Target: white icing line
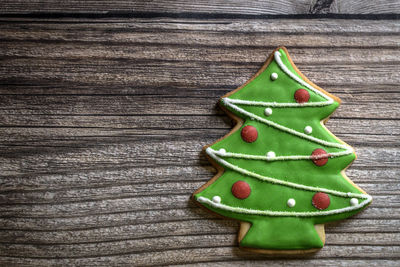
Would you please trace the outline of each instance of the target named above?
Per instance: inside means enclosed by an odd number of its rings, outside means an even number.
[[[298,160],[309,160],[307,159],[315,160],[324,158],[328,157],[331,158],[338,157],[350,154],[352,153],[352,150],[347,150],[340,152],[335,152],[313,156],[309,155],[281,156],[275,156],[271,154],[268,154],[271,152],[268,152],[266,156],[264,155],[255,155],[227,152],[221,153],[221,151],[215,151],[214,149],[214,153],[219,156],[224,157],[238,158],[247,159],[259,160],[272,161]]]
[[[331,147],[340,148],[353,151],[353,149],[345,144],[341,144],[330,142],[311,136],[305,134],[284,126],[256,115],[245,110],[233,104],[230,103],[232,99],[224,98],[223,101],[225,105],[230,107],[238,112],[248,116],[249,117],[268,125],[289,133],[303,138],[314,142],[320,144]]]
[[[247,170],[232,164],[222,159],[216,155],[216,151],[209,147],[206,150],[207,154],[222,165],[245,175],[253,177],[263,181],[272,182],[270,183],[301,189],[309,191],[329,193],[330,194],[342,197],[350,197],[367,198],[371,197],[369,195],[352,193],[350,192],[343,192],[324,188],[314,187],[304,185],[286,181],[274,178],[261,175]]]
[[[333,99],[328,96],[322,92],[316,89],[309,84],[304,81],[291,72],[283,63],[280,57],[281,57],[281,55],[279,51],[277,51],[274,53],[274,57],[280,68],[288,75],[293,79],[304,86],[311,90],[317,94],[328,100],[327,102],[328,104],[332,104],[334,102]]]
[[[249,100],[233,99],[229,99],[231,103],[241,104],[246,105],[260,106],[271,107],[300,107],[319,106],[326,106],[332,104],[327,101],[320,102],[316,102],[296,103],[285,103],[269,102],[255,101]],[[226,99],[228,98],[223,98]]]
[[[219,208],[220,209],[238,213],[257,215],[277,216],[298,217],[324,216],[328,215],[332,215],[359,209],[371,202],[372,198],[368,195],[364,195],[366,200],[355,206],[351,206],[339,209],[332,210],[328,211],[308,212],[298,212],[282,211],[260,210],[229,206],[221,203],[215,203],[208,199],[209,198],[201,197],[197,198],[198,202],[207,204],[215,208]]]

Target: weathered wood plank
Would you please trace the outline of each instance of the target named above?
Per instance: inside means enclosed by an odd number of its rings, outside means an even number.
[[[51,0],[29,1],[16,1],[6,0],[2,2],[2,6],[0,14],[31,14],[36,12],[61,13],[84,13],[105,14],[108,12],[120,12],[140,15],[140,13],[155,13],[161,16],[169,14],[179,14],[184,17],[184,13],[191,13],[191,16],[201,16],[201,14],[217,14],[258,15],[281,15],[319,13],[360,14],[396,14],[400,13],[400,7],[397,1],[393,0],[365,1],[355,0],[319,1],[315,0],[311,1],[301,0],[302,1],[287,0],[263,2],[254,0],[248,1],[242,1],[236,0],[224,1],[220,0],[216,1],[179,1],[163,0],[156,3],[144,1],[132,1],[120,0],[109,2],[71,0],[62,2]],[[315,8],[316,5],[322,8]]]
[[[161,250],[159,251],[139,253],[131,253],[130,251],[110,256],[100,256],[94,259],[80,258],[72,257],[68,259],[59,260],[54,262],[62,263],[75,262],[75,264],[84,265],[88,263],[94,263],[102,265],[112,262],[121,264],[123,261],[125,264],[134,262],[138,266],[151,266],[163,264],[182,263],[180,264],[207,261],[228,261],[237,258],[243,258],[248,260],[255,259],[267,259],[272,257],[262,257],[244,252],[244,251],[232,246],[226,247],[198,248],[194,243],[194,247],[182,249]],[[329,246],[315,254],[319,259],[330,259],[332,256],[346,259],[352,257],[358,259],[358,258],[373,259],[371,258],[395,257],[398,255],[400,247],[398,246],[389,247],[385,246],[373,246],[363,245],[358,247]],[[40,258],[35,262],[53,262],[49,258],[40,260]],[[303,258],[303,264],[305,257],[293,257],[298,260]],[[278,257],[282,260],[281,264],[288,261]],[[309,258],[313,259],[313,254]],[[19,261],[22,261],[18,255]],[[164,246],[168,246],[167,242]]]
[[[56,241],[51,237],[52,233],[57,231],[67,233],[78,230],[87,232],[91,229],[93,231],[99,231],[104,228],[104,231],[112,232],[104,237],[113,238],[113,233],[119,229],[114,227],[122,227],[128,225],[153,224],[162,225],[161,229],[166,228],[170,222],[201,220],[205,220],[210,224],[214,224],[215,216],[197,207],[192,206],[189,208],[133,211],[127,211],[123,212],[119,211],[114,212],[110,211],[97,214],[93,212],[89,215],[82,215],[66,214],[62,218],[58,215],[52,217],[47,215],[47,217],[32,215],[23,216],[18,214],[5,217],[0,219],[3,231],[32,232],[41,232],[49,236],[48,239],[54,242]],[[378,221],[384,224],[395,224],[399,217],[399,212],[400,208],[386,207],[375,207],[375,202],[368,210],[359,214],[352,218],[351,230],[365,234],[369,233],[376,234],[383,232],[392,233],[399,231],[389,226],[389,229],[380,229],[376,232],[371,231],[370,227],[364,231],[355,229],[360,221],[364,225],[369,226]],[[325,229],[329,233],[347,233],[350,231],[347,224],[341,222],[335,225],[330,225]],[[216,234],[224,234],[231,228],[227,226],[220,226],[214,229]],[[133,233],[127,234],[132,238],[138,237]],[[237,231],[236,224],[232,226],[233,232]],[[343,240],[346,240],[346,234],[343,234]],[[20,242],[25,242],[21,237]],[[78,240],[71,240],[68,242],[73,242]],[[395,243],[395,238],[391,240]],[[102,221],[102,225],[98,224]]]
[[[229,86],[235,88],[236,84],[240,85],[253,75],[261,64],[222,62],[189,62],[179,61],[175,62],[165,61],[143,62],[114,60],[98,59],[87,61],[83,59],[75,60],[68,60],[44,59],[33,61],[29,59],[19,58],[9,59],[5,58],[3,62],[3,66],[0,70],[3,74],[0,78],[1,83],[8,84],[32,83],[36,80],[42,81],[54,78],[53,82],[64,82],[71,86],[77,83],[90,84],[97,82],[103,82],[103,86],[120,86],[127,85],[131,87],[160,87],[168,84],[191,87],[199,86],[208,88],[213,87]],[[396,87],[400,79],[400,74],[392,71],[399,66],[394,61],[382,64],[361,65],[357,63],[306,65],[299,64],[301,69],[308,74],[309,79],[321,84],[339,84],[346,86],[363,83],[369,86],[379,85],[389,81],[391,86]],[[336,76],[326,75],[326,71],[331,72],[335,71]],[[98,70],[96,72],[90,71],[94,69]]]
[[[133,95],[111,95],[107,96],[87,95],[71,95],[67,97],[63,95],[47,95],[43,96],[25,95],[0,95],[0,100],[2,104],[0,111],[2,116],[15,115],[48,115],[88,116],[86,115],[97,116],[105,115],[110,116],[117,115],[121,116],[158,115],[206,115],[223,114],[221,110],[215,108],[219,98],[216,94],[230,90],[207,90],[192,92],[181,92],[174,96],[168,94],[164,95],[147,95],[145,87],[139,89],[141,93]],[[359,91],[349,87],[344,87],[336,89],[328,90],[342,99],[345,104],[339,108],[335,116],[359,118],[375,118],[397,120],[400,116],[400,110],[398,101],[400,97],[399,90],[395,89],[396,85],[392,85],[393,91],[384,89],[383,92],[375,91],[371,91],[367,88]],[[239,72],[241,76],[244,84],[243,73]],[[224,78],[227,82],[230,78]],[[175,91],[179,90],[171,90],[171,94]],[[391,110],[390,114],[387,110]]]
[[[8,244],[12,243],[19,244],[65,244],[96,243],[125,240],[137,240],[154,238],[157,243],[157,238],[164,237],[187,236],[194,236],[210,234],[220,235],[231,234],[235,234],[238,230],[238,222],[230,220],[209,218],[200,218],[201,213],[195,220],[175,220],[163,222],[151,222],[146,223],[122,225],[103,227],[98,227],[83,229],[63,230],[53,229],[49,231],[44,230],[35,231],[30,229],[22,230],[6,230],[0,231],[1,243]],[[392,241],[385,245],[398,245],[398,241],[399,231],[395,224],[396,219],[355,219],[337,222],[327,225],[326,229],[328,234],[333,233],[340,234],[350,247],[353,240],[346,240],[346,236],[358,233],[360,237],[364,234],[366,239],[373,234],[392,236]],[[210,246],[216,245],[209,242]],[[363,244],[370,244],[366,242]]]
[[[298,1],[292,0],[287,0],[263,2],[254,0],[248,1],[242,1],[236,0],[224,1],[220,0],[214,1],[178,1],[164,0],[155,2],[118,0],[110,2],[87,1],[73,0],[65,1],[61,4],[57,1],[52,0],[28,1],[15,1],[7,0],[2,2],[1,14],[27,14],[35,12],[90,13],[96,13],[103,14],[107,12],[123,12],[144,13],[148,12],[167,13],[204,13],[211,14],[216,13],[248,15],[275,14],[302,14],[307,13],[310,7],[310,2],[305,0]]]
[[[82,257],[96,255],[100,255],[104,256],[122,253],[141,253],[149,251],[160,251],[184,249],[194,247],[206,248],[210,243],[214,243],[218,247],[231,247],[236,245],[236,234],[203,234],[201,235],[175,236],[162,236],[158,238],[146,238],[129,240],[129,239],[108,242],[103,244],[91,243],[60,244],[48,242],[24,244],[14,244],[0,243],[0,253],[4,251],[6,256],[12,256],[37,257],[43,255],[44,249],[50,252],[53,257]],[[328,238],[327,247],[336,246],[343,246],[355,244],[359,245],[376,246],[394,245],[392,239],[400,240],[400,233],[393,234],[391,233],[375,234],[369,233],[357,234],[348,234],[349,238],[344,241],[343,234],[328,234]],[[389,248],[386,253],[390,253]],[[329,252],[334,253],[333,249]],[[329,258],[329,255],[324,256]]]
[[[358,267],[367,266],[396,266],[399,260],[369,259],[350,259],[346,258],[330,259],[304,259],[289,258],[283,259],[278,257],[275,259],[267,259],[271,257],[264,257],[261,259],[254,259],[254,257],[246,257],[242,256],[239,260],[233,259],[229,260],[220,255],[214,255],[211,257],[197,261],[193,260],[193,257],[188,258],[191,262],[182,260],[179,258],[181,264],[176,266],[238,266],[243,265],[244,260],[249,265],[253,266],[264,265],[275,267],[282,266],[282,265],[294,267],[304,264],[313,266],[314,265],[330,266],[334,267],[341,266],[354,266]],[[70,265],[75,266],[89,265],[93,264],[97,266],[109,266],[114,264],[119,265],[131,265],[135,258],[128,255],[118,255],[120,256],[108,257],[102,257],[86,259],[76,259],[72,258],[68,259],[43,259],[33,258],[5,257],[0,259],[0,263],[5,265],[16,264],[24,266],[38,265],[43,266]],[[174,262],[167,260],[162,261],[158,260],[158,264],[176,264]],[[152,262],[150,259],[148,263],[143,263],[143,266],[151,266]],[[236,251],[225,250],[231,253]],[[184,251],[187,256],[190,252]],[[206,250],[203,255],[206,255]]]
[[[381,36],[394,35],[399,32],[399,20],[365,20],[351,19],[347,20],[335,19],[259,19],[255,20],[241,19],[212,19],[208,20],[156,18],[152,19],[125,18],[121,19],[117,18],[89,19],[80,18],[40,19],[23,19],[13,17],[2,20],[0,36],[6,40],[14,40],[37,41],[41,40],[70,42],[79,40],[89,42],[97,41],[103,44],[113,44],[121,42],[144,42],[154,45],[162,41],[174,44],[182,41],[208,45],[207,39],[214,42],[209,44],[229,44],[234,43],[238,45],[243,44],[251,49],[255,45],[266,45],[266,43],[256,41],[269,39],[260,39],[264,33],[278,37],[280,35],[305,36],[309,33],[316,36],[321,35],[325,37],[332,36],[338,37],[342,36],[353,37],[366,35],[373,36]],[[187,38],[179,39],[172,39],[180,33],[186,33]],[[358,45],[358,49],[364,49],[376,43],[365,43],[365,46]],[[327,47],[341,47],[340,43],[332,43]],[[245,43],[249,38],[253,39],[254,43]],[[169,38],[163,39],[165,33],[169,34]],[[149,35],[153,38],[147,39],[141,37]],[[230,38],[221,39],[223,34]],[[220,38],[216,38],[216,33],[220,33]],[[304,38],[297,38],[299,42]],[[391,42],[396,46],[399,46],[395,42]],[[349,37],[349,41],[355,40]],[[355,41],[351,45],[356,46]]]
[[[237,46],[232,42],[223,47],[217,46],[198,45],[195,43],[189,46],[184,46],[169,44],[163,46],[138,43],[133,43],[128,46],[124,42],[113,44],[103,44],[99,42],[86,42],[83,40],[77,40],[66,43],[55,42],[47,42],[44,40],[19,40],[17,41],[2,41],[2,46],[0,50],[1,55],[6,57],[25,58],[59,59],[65,57],[72,59],[84,58],[89,60],[94,58],[134,60],[138,61],[151,60],[159,61],[172,60],[177,62],[181,61],[232,62],[238,62],[254,64],[259,64],[265,60],[272,47],[260,46],[248,46],[250,47]],[[355,47],[345,48],[341,47],[325,48],[316,47],[309,49],[299,48],[294,46],[290,48],[290,52],[294,60],[302,65],[315,64],[341,64],[345,63],[358,64],[384,64],[390,62],[398,62],[399,53],[396,49],[383,47],[379,48],[362,49]]]
[[[213,102],[216,104],[219,98],[216,95],[215,99],[209,97],[211,111],[204,114],[191,115],[181,114],[177,116],[164,115],[132,116],[104,115],[101,116],[89,115],[65,114],[59,115],[50,114],[46,115],[42,114],[38,114],[28,117],[23,114],[0,114],[0,119],[3,126],[6,125],[10,135],[7,139],[2,141],[18,142],[20,138],[26,138],[30,135],[40,137],[41,131],[28,133],[24,131],[24,128],[79,128],[85,132],[85,128],[91,128],[97,135],[101,135],[99,131],[105,131],[101,134],[107,135],[106,129],[112,129],[117,132],[127,130],[137,131],[144,130],[188,130],[213,129],[217,131],[222,130],[228,131],[232,128],[233,124],[227,116],[220,114],[219,108],[212,108]],[[395,120],[386,119],[384,120],[372,120],[368,118],[353,118],[349,121],[346,116],[353,116],[352,112],[347,114],[340,111],[348,103],[344,102],[333,115],[326,125],[336,134],[362,134],[368,132],[369,134],[378,135],[395,135],[400,132],[400,124]],[[17,135],[17,131],[12,128],[20,128],[19,135]],[[71,131],[70,136],[74,134],[80,135]],[[86,135],[91,134],[87,130]],[[52,134],[57,134],[57,132],[52,132]]]
[[[133,225],[155,223],[163,223],[177,221],[178,217],[180,221],[197,220],[214,220],[215,216],[208,213],[198,207],[190,205],[190,208],[148,210],[116,211],[108,211],[97,213],[93,212],[88,215],[78,215],[67,213],[61,216],[57,215],[53,216],[37,216],[37,214],[28,214],[27,216],[15,213],[0,219],[3,229],[22,231],[68,231],[90,229],[113,227],[127,225]],[[399,212],[400,208],[388,207],[376,207],[375,203],[365,211],[356,215],[353,219],[363,219],[376,220],[376,218],[394,223],[395,219],[399,219]],[[347,228],[338,228],[334,232],[347,232]],[[224,231],[224,227],[216,229],[216,233]],[[330,225],[327,230],[330,234],[332,231]],[[99,222],[103,223],[99,227]]]
[[[29,23],[2,24],[0,36],[4,41],[44,42],[59,46],[61,40],[67,45],[75,45],[70,42],[80,42],[93,43],[97,46],[104,45],[116,46],[125,44],[159,46],[169,45],[173,46],[184,45],[218,47],[242,49],[248,45],[250,49],[265,48],[268,56],[269,50],[283,44],[288,47],[345,48],[356,48],[364,50],[369,47],[375,47],[384,49],[398,47],[398,38],[395,34],[399,32],[399,21],[385,21],[378,24],[374,22],[367,24],[354,20],[338,22],[334,22],[328,26],[331,20],[319,20],[306,20],[307,23],[297,24],[293,20],[239,21],[220,20],[200,23],[194,28],[188,27],[183,20],[172,23],[165,23],[161,21],[154,23],[148,23],[144,20],[135,20],[123,23],[118,21],[114,23],[106,23],[102,21],[95,23],[69,21],[72,23],[55,24],[50,22],[45,24],[39,22]],[[296,30],[295,36],[301,36],[301,38],[291,38],[291,30]],[[254,28],[252,32],[247,32],[242,30],[249,27]],[[68,29],[77,32],[68,34],[64,31]],[[359,25],[360,29],[356,28],[352,23]],[[125,46],[125,50],[134,52]],[[103,35],[106,30],[107,36]]]

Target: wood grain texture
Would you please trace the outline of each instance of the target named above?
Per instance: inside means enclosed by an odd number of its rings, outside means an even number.
[[[377,0],[373,1],[353,0],[335,0],[330,7],[330,13],[355,14],[399,14],[400,6],[400,2],[396,0]]]
[[[222,0],[211,1],[207,0],[191,1],[174,1],[170,0],[152,1],[129,1],[125,0],[107,1],[97,1],[91,0],[87,1],[77,0],[72,0],[66,1],[61,4],[57,1],[53,0],[27,1],[18,1],[6,0],[2,2],[2,13],[18,13],[41,12],[77,12],[100,13],[115,11],[128,11],[174,13],[183,13],[187,12],[194,13],[214,13],[237,14],[299,14],[306,13],[311,1],[303,0],[260,1],[254,0],[247,1],[233,0],[226,1]]]
[[[62,265],[119,266],[173,264],[211,266],[253,265],[288,266],[397,266],[400,259],[400,159],[400,97],[399,36],[400,22],[396,20],[312,19],[257,19],[85,18],[2,18],[0,20],[0,266],[58,266]],[[282,44],[287,46],[296,64],[313,82],[342,99],[343,103],[326,126],[340,138],[356,148],[358,158],[347,172],[348,176],[375,198],[372,205],[352,218],[327,225],[326,246],[315,255],[273,258],[250,253],[237,248],[236,234],[239,224],[207,213],[189,200],[191,193],[213,176],[214,170],[201,152],[201,148],[226,134],[232,127],[231,121],[215,106],[219,97],[239,86],[255,73],[272,50]]]
[[[41,13],[84,14],[95,14],[104,15],[108,13],[122,12],[123,13],[132,12],[139,16],[148,13],[169,15],[180,14],[180,16],[203,14],[248,15],[285,15],[308,14],[400,14],[400,5],[398,1],[394,0],[362,1],[364,0],[295,0],[263,1],[251,0],[247,1],[233,0],[226,1],[222,0],[210,1],[211,0],[183,1],[164,0],[156,1],[132,1],[124,0],[104,1],[86,0],[88,1],[76,0],[61,1],[51,0],[39,0],[35,1],[25,0],[2,0],[1,5],[0,14],[37,14]]]

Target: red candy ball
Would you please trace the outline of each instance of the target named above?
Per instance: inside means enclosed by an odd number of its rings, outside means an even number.
[[[244,199],[248,197],[250,195],[251,191],[249,184],[243,181],[238,181],[234,183],[231,190],[233,195],[237,198],[240,199]]]
[[[312,205],[316,208],[320,210],[323,210],[329,207],[330,203],[330,199],[328,194],[321,192],[319,192],[315,194],[312,199]]]
[[[311,156],[320,156],[325,155],[325,156],[314,159],[312,159],[315,165],[320,166],[321,166],[325,165],[328,161],[329,154],[324,150],[319,148],[317,149],[316,149],[312,152]]]
[[[257,140],[258,134],[257,129],[254,127],[249,125],[244,127],[243,127],[241,131],[241,136],[244,141],[250,143],[251,143]]]
[[[295,99],[297,103],[303,103],[308,102],[308,101],[310,97],[309,92],[305,89],[299,89],[295,92],[294,96],[294,100]]]

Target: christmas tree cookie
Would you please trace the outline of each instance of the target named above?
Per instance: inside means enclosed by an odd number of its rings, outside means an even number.
[[[263,252],[271,252],[296,253],[315,250],[322,247],[325,241],[324,228],[325,223],[346,218],[363,210],[373,199],[346,177],[344,171],[356,158],[353,148],[334,136],[323,124],[339,105],[340,99],[328,93],[312,83],[296,68],[284,47],[280,47],[274,51],[259,72],[244,85],[222,97],[220,103],[223,110],[236,120],[237,124],[231,132],[205,149],[206,154],[218,171],[217,175],[193,194],[194,200],[206,208],[220,215],[240,221],[239,246]]]

